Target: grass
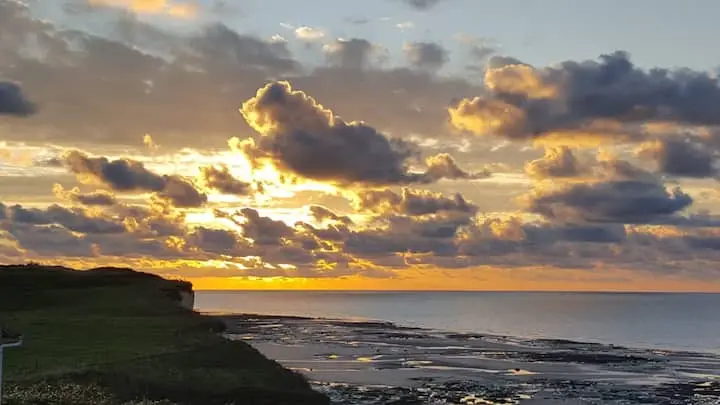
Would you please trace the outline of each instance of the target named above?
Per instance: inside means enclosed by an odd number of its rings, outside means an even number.
[[[7,349],[5,358],[5,404],[74,404],[113,405],[145,400],[161,403],[222,405],[231,404],[326,404],[328,399],[312,390],[302,377],[281,367],[244,343],[224,339],[218,334],[224,327],[219,321],[182,308],[177,304],[182,291],[191,291],[191,285],[184,282],[166,280],[152,275],[119,269],[101,269],[82,271],[34,266],[0,266],[0,325],[13,333],[22,332],[25,341],[21,348]]]

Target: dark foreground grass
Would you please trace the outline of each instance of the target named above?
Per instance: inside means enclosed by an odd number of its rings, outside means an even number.
[[[24,334],[24,347],[6,350],[5,372],[5,405],[33,404],[106,405],[141,403],[172,404],[326,404],[328,399],[312,390],[302,377],[281,367],[246,344],[223,339],[219,334],[223,327],[220,322],[179,307],[180,292],[191,292],[191,285],[129,270],[103,269],[82,272],[65,269],[34,266],[0,266],[0,324],[6,329]]]

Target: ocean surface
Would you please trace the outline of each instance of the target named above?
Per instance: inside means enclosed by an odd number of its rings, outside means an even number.
[[[303,317],[387,321],[400,325],[445,331],[464,332],[533,339],[542,338],[591,342],[638,348],[701,352],[720,354],[720,294],[610,293],[504,292],[417,292],[233,291],[201,291],[196,293],[196,310],[213,312],[303,316]]]

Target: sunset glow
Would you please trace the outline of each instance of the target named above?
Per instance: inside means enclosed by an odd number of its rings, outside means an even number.
[[[0,0],[0,26],[13,26],[13,35],[0,37],[0,263],[36,262],[76,267],[121,266],[192,281],[197,289],[699,291],[720,291],[720,221],[717,160],[720,155],[720,83],[715,72],[691,60],[658,66],[648,54],[590,45],[568,49],[566,57],[555,57],[558,47],[545,38],[537,45],[494,45],[475,25],[432,28],[414,2],[382,0],[361,19],[320,10],[315,21],[293,21],[243,2],[71,0],[65,8],[45,2]],[[284,1],[282,9],[302,6]]]

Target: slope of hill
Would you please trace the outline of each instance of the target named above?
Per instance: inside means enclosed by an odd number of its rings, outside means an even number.
[[[184,308],[180,305],[183,295],[192,294],[192,285],[126,269],[103,268],[79,272],[64,267],[22,266],[0,266],[0,324],[9,334],[22,333],[24,337],[23,347],[6,350],[4,404],[43,404],[104,405],[141,403],[184,404],[326,404],[328,399],[313,390],[301,376],[283,368],[244,343],[225,340],[220,334],[224,326],[217,321]]]

